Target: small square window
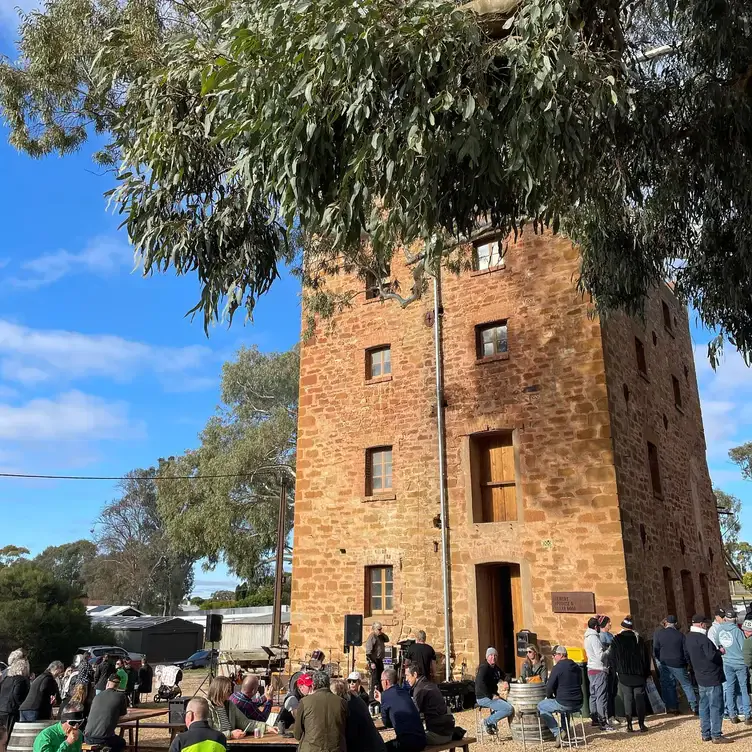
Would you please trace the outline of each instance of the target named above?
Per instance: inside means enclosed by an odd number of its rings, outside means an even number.
[[[380,292],[378,281],[378,277],[373,272],[369,271],[366,276],[366,299],[370,300],[379,298]],[[381,284],[387,291],[390,288],[391,278],[390,264],[388,263],[384,266],[381,278]]]
[[[673,332],[672,319],[671,313],[668,304],[664,301],[662,301],[662,312],[663,316],[664,326],[667,331],[671,333]]]
[[[384,376],[391,375],[391,355],[390,346],[381,346],[383,347],[374,348],[366,351],[366,379],[372,379],[379,378]]]
[[[682,398],[680,382],[674,375],[671,376],[675,405],[678,409],[682,409]]]
[[[392,488],[392,447],[378,447],[366,450],[366,496],[372,496],[380,494],[390,492]]]
[[[503,320],[487,324],[476,326],[476,347],[478,359],[490,357],[508,352],[507,321]]]
[[[648,461],[649,465],[650,476],[653,494],[656,498],[662,498],[662,487],[661,483],[659,462],[657,446],[651,442],[647,442]]]
[[[369,616],[389,614],[393,613],[393,566],[374,566],[366,568],[366,614]]]
[[[476,244],[473,249],[473,269],[476,271],[485,271],[497,268],[503,268],[505,264],[502,242],[498,240],[492,240]]]
[[[637,366],[640,373],[643,375],[647,376],[647,370],[645,348],[643,342],[639,338],[635,337],[635,346]]]

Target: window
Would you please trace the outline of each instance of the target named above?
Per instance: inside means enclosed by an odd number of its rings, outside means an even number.
[[[687,570],[681,570],[682,595],[683,595],[685,613],[686,617],[685,624],[691,625],[692,616],[696,613],[695,595],[693,578],[691,572]]]
[[[478,523],[512,521],[517,520],[517,483],[512,431],[506,431],[475,436],[471,438],[471,471],[473,479],[473,521]]]
[[[653,495],[658,498],[662,498],[662,492],[658,454],[658,450],[655,444],[647,442],[648,459]]]
[[[700,577],[701,594],[703,605],[704,613],[710,615],[711,613],[709,583],[708,576],[701,572]]]
[[[478,359],[485,358],[507,353],[508,351],[507,328],[507,321],[505,320],[482,325],[476,327],[476,346]]]
[[[370,300],[379,298],[380,293],[379,289],[378,278],[373,272],[369,271],[366,276],[366,299]],[[386,263],[383,268],[383,272],[381,276],[381,285],[388,289],[390,285],[391,279],[390,264]]]
[[[637,365],[639,371],[642,375],[647,376],[647,370],[645,350],[643,342],[639,338],[635,337],[635,346]]]
[[[366,568],[366,590],[367,596],[366,611],[368,616],[387,614],[391,614],[393,610],[393,566],[378,566]]]
[[[367,450],[366,457],[366,495],[370,496],[391,491],[392,487],[392,447],[379,447]]]
[[[677,612],[675,594],[672,571],[670,567],[663,567],[663,580],[667,614],[678,616]]]
[[[664,301],[662,301],[662,310],[664,326],[669,333],[673,333],[672,320],[671,313],[668,304]]]
[[[473,249],[473,269],[476,271],[485,271],[497,268],[502,268],[505,266],[504,255],[501,241],[497,240],[490,240],[475,245]]]
[[[682,409],[682,399],[680,383],[676,377],[672,375],[671,377],[672,381],[673,390],[675,405],[678,409]]]
[[[366,351],[366,379],[374,379],[384,376],[391,375],[391,363],[390,346],[381,346],[383,347],[374,348]]]

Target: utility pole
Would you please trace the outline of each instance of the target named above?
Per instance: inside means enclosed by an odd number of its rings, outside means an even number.
[[[283,478],[281,487],[279,507],[276,556],[272,636],[272,644],[277,645],[281,644],[282,635],[281,612],[284,569],[285,532],[286,524],[287,490],[285,480]]]

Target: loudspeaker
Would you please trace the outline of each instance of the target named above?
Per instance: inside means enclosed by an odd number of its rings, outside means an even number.
[[[347,614],[344,618],[344,646],[362,646],[363,616],[359,614]]]
[[[183,723],[185,720],[186,707],[188,703],[193,697],[180,697],[182,698],[170,699],[168,705],[169,709],[168,713],[169,719],[169,723],[173,724]]]
[[[223,616],[220,614],[207,614],[205,632],[205,641],[212,643],[220,642],[222,637],[222,630]]]

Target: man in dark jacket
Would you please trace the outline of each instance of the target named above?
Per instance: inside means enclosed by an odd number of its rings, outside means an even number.
[[[421,752],[426,746],[426,734],[418,711],[408,691],[397,685],[397,677],[395,669],[387,669],[382,673],[381,680],[384,691],[375,693],[375,699],[381,703],[382,720],[386,728],[394,728],[397,738],[389,741],[386,746],[388,752]]]
[[[698,708],[696,695],[689,676],[685,654],[685,635],[678,629],[676,616],[668,615],[664,622],[664,628],[657,630],[653,639],[653,652],[656,662],[659,666],[663,700],[666,706],[666,712],[670,714],[679,714],[678,699],[676,688],[676,682],[680,684],[693,713],[697,714]]]
[[[455,727],[455,720],[452,714],[448,712],[446,702],[437,685],[421,673],[422,667],[415,663],[411,663],[406,670],[406,679],[411,688],[412,699],[418,711],[425,721],[426,739],[428,745],[434,745],[445,744],[452,740]]]
[[[622,631],[614,637],[608,656],[609,664],[615,669],[624,703],[628,732],[634,731],[632,723],[634,711],[636,710],[640,731],[644,732],[649,731],[645,725],[646,705],[646,681],[650,673],[650,658],[647,644],[634,630],[634,623],[631,616],[627,616],[621,623]]]
[[[298,752],[344,752],[346,743],[347,702],[330,691],[330,677],[324,671],[315,671],[312,678],[313,692],[302,699],[295,715],[294,737],[299,741]]]
[[[148,695],[152,693],[153,676],[154,672],[152,667],[148,662],[146,656],[144,656],[141,667],[139,668],[138,675],[138,689],[139,701],[143,701],[143,696],[146,695],[148,700]]]
[[[559,713],[563,716],[568,713],[580,711],[583,703],[582,684],[582,671],[576,663],[568,658],[567,649],[563,646],[557,646],[554,651],[554,667],[548,679],[546,686],[546,698],[537,705],[541,718],[555,738],[557,747],[562,747],[561,730],[554,717],[554,713]]]
[[[708,637],[705,629],[706,617],[700,614],[692,616],[692,625],[685,641],[685,658],[691,664],[699,689],[699,711],[702,739],[717,744],[733,742],[722,735],[722,727],[724,707],[723,683],[725,679],[722,656],[719,650]]]
[[[118,689],[121,680],[116,673],[109,677],[106,689],[95,697],[91,707],[85,730],[85,742],[89,744],[108,747],[114,752],[119,752],[125,749],[125,740],[115,733],[120,717],[126,714],[128,705],[126,695]]]
[[[497,722],[512,715],[513,711],[512,705],[500,698],[498,685],[503,678],[503,673],[497,664],[498,660],[497,650],[493,647],[489,647],[486,651],[486,661],[480,666],[476,675],[475,685],[476,701],[479,707],[488,708],[493,712],[485,721],[487,733],[497,735]]]
[[[187,703],[185,715],[185,724],[188,730],[177,735],[170,746],[169,752],[227,752],[227,741],[225,735],[210,727],[208,720],[210,713],[208,701],[204,698],[194,697]]]
[[[110,676],[116,672],[115,662],[107,653],[103,658],[101,662],[97,665],[94,677],[95,688],[95,692],[97,695],[105,690]]]
[[[65,668],[61,661],[53,661],[44,672],[37,677],[32,683],[26,698],[19,708],[20,722],[33,722],[52,719],[52,704],[59,705],[60,701],[59,687],[56,679],[64,674]]]

